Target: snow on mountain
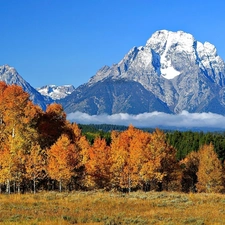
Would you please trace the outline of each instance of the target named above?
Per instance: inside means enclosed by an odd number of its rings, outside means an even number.
[[[93,88],[100,85],[100,82],[102,87],[110,82],[120,81],[123,82],[133,81],[139,83],[148,91],[168,107],[171,112],[175,113],[179,113],[185,110],[189,112],[213,112],[225,114],[225,63],[217,54],[215,46],[207,42],[203,43],[199,42],[190,34],[180,31],[174,32],[166,30],[161,30],[155,32],[147,41],[145,46],[133,47],[124,57],[121,61],[111,66],[104,66],[85,84],[77,88],[75,92],[66,100],[65,109],[71,112],[74,109],[89,113],[100,112],[96,109],[100,106],[93,104],[92,107],[86,106],[89,99],[95,96],[95,103],[99,99],[98,88]],[[108,102],[112,105],[114,104],[116,93],[115,92],[107,101],[104,96],[104,102]],[[136,107],[134,103],[129,103],[131,109]],[[90,110],[94,108],[94,112]],[[107,92],[111,91],[107,89]],[[85,95],[83,92],[85,89]]]
[[[72,93],[75,89],[73,85],[64,85],[60,86],[52,85],[47,85],[40,88],[37,88],[37,92],[38,90],[42,95],[47,96],[53,99],[54,100],[58,100],[64,98]]]
[[[5,82],[6,83],[11,85],[12,84],[18,84],[16,83],[22,84],[20,85],[24,87],[24,88],[29,86],[27,82],[21,77],[15,69],[14,67],[10,67],[9,65],[2,65],[4,66],[0,66],[0,80]]]
[[[115,64],[111,67],[105,66],[98,71],[89,81],[89,85],[93,84],[101,80],[111,77],[115,79],[122,78],[133,79],[137,80],[147,87],[151,79],[149,75],[153,73],[156,73],[166,79],[173,79],[182,73],[182,68],[178,57],[181,56],[189,61],[193,61],[199,64],[200,68],[204,70],[213,69],[216,73],[224,69],[224,61],[217,55],[215,46],[207,42],[203,44],[200,42],[196,41],[192,35],[181,31],[175,32],[164,30],[156,31],[147,42],[145,46],[133,47],[118,64]],[[145,76],[147,72],[149,76]]]

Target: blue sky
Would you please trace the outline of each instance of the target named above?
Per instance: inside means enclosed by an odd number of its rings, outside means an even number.
[[[59,85],[68,84],[72,84],[76,87],[86,82],[103,66],[119,62],[132,47],[144,45],[154,32],[161,29],[167,29],[173,31],[182,30],[192,34],[196,40],[203,42],[207,41],[215,45],[220,56],[225,60],[225,0],[219,0],[209,1],[203,0],[127,0],[11,0],[0,0],[0,46],[1,50],[0,59],[0,65],[7,64],[16,68],[20,75],[34,87],[38,87],[48,84],[54,84]]]

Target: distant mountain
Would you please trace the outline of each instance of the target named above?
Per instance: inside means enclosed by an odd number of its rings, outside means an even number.
[[[40,88],[37,88],[37,91],[43,95],[49,97],[54,100],[58,100],[64,98],[72,93],[75,89],[76,88],[72,85],[64,85],[60,86],[52,85],[47,85]]]
[[[217,54],[215,46],[207,42],[202,43],[194,39],[192,35],[182,31],[174,32],[165,30],[161,30],[154,33],[144,46],[134,47],[130,50],[120,62],[111,66],[103,66],[87,83],[80,86],[70,95],[59,101],[67,113],[79,111],[94,115],[94,114],[109,113],[107,114],[121,113],[140,114],[138,113],[157,111],[175,113],[179,113],[184,110],[191,112],[212,112],[220,114],[225,114],[225,63]]]
[[[21,86],[23,89],[25,91],[30,94],[30,98],[34,103],[35,104],[39,105],[41,108],[45,110],[47,104],[48,104],[54,101],[53,100],[49,98],[46,98],[43,96],[27,82],[22,78],[14,68],[9,66],[10,65],[2,65],[4,66],[0,66],[0,80],[3,81],[9,85],[14,84]]]

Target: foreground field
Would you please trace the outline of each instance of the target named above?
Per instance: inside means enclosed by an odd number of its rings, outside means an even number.
[[[0,224],[23,224],[36,225],[40,224],[45,225],[58,224],[62,225],[71,224],[102,225],[133,224],[158,224],[162,225],[190,224],[200,225],[215,224],[225,224],[225,195],[207,194],[188,194],[164,192],[151,192],[147,193],[139,192],[135,192],[130,194],[95,192],[83,192],[67,193],[45,192],[47,193],[16,195],[18,194],[6,195],[0,195]]]

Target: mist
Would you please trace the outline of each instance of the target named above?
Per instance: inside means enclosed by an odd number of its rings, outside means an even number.
[[[187,129],[196,128],[203,129],[201,128],[221,129],[225,129],[225,117],[222,115],[211,113],[190,113],[186,111],[183,111],[179,114],[168,114],[161,112],[144,113],[136,115],[133,115],[125,113],[121,113],[110,115],[105,114],[97,115],[89,115],[85,113],[80,112],[76,111],[78,112],[71,113],[67,115],[67,119],[73,122],[84,124],[108,124],[123,125],[127,126],[131,124],[136,127],[146,127],[150,128],[163,127],[171,127],[179,129],[185,128]]]

